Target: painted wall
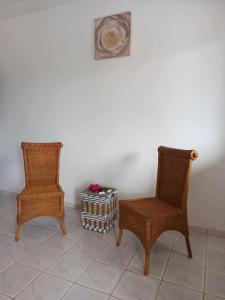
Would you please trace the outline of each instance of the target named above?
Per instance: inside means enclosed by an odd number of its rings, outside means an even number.
[[[79,191],[91,181],[118,187],[121,198],[154,194],[157,163],[157,146],[162,145],[184,148],[195,148],[200,152],[199,158],[193,165],[193,173],[189,198],[189,212],[191,224],[225,230],[225,186],[224,182],[225,164],[225,0],[219,0],[122,0],[107,1],[103,0],[78,0],[76,2],[42,11],[0,21],[0,86],[1,124],[3,128],[4,137],[0,160],[0,189],[19,191],[24,183],[22,157],[20,141],[63,141],[61,182],[66,194],[66,201],[72,204],[79,203]],[[94,18],[124,11],[132,11],[132,44],[130,57],[100,61],[94,61],[93,35],[94,31],[93,22]]]

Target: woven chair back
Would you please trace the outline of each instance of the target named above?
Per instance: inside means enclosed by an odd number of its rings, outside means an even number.
[[[60,154],[60,150],[63,145],[59,142],[55,143],[24,143],[24,141],[21,145],[23,152],[24,161],[25,175],[26,186],[33,186],[50,185],[59,184],[59,174]]]
[[[158,166],[157,185],[156,194],[157,198],[170,204],[183,209],[187,208],[187,201],[189,182],[191,171],[192,160],[197,159],[198,155],[197,151],[193,150],[186,150],[174,149],[166,147],[158,147]]]

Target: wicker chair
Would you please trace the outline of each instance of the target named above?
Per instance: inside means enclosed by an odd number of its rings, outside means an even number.
[[[124,228],[134,233],[140,240],[145,250],[144,274],[149,275],[149,260],[151,247],[162,232],[169,230],[176,230],[182,233],[185,237],[189,257],[192,258],[192,253],[190,244],[187,214],[187,201],[189,181],[191,173],[191,168],[192,160],[195,160],[198,156],[197,151],[191,150],[182,150],[164,147],[158,147],[158,168],[156,194],[155,198],[147,198],[128,200],[119,200],[119,207],[120,216],[119,221],[119,233],[117,241],[117,246],[119,246],[121,242],[123,231]]]
[[[59,218],[62,232],[66,235],[66,230],[64,220],[64,193],[59,183],[59,175],[60,151],[63,143],[22,143],[21,146],[23,151],[25,174],[25,180],[26,184],[24,188],[17,198],[17,230],[15,239],[19,240],[22,224],[36,217],[43,216],[54,216]]]

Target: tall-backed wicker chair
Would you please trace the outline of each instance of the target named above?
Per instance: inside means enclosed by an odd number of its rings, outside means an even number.
[[[197,151],[191,150],[183,150],[164,147],[158,147],[158,168],[156,194],[155,198],[145,198],[129,200],[120,200],[119,205],[119,210],[120,214],[119,219],[119,233],[117,241],[117,246],[119,246],[122,238],[123,229],[126,229],[134,233],[140,240],[145,250],[144,274],[148,276],[149,270],[149,263],[150,251],[153,244],[160,235],[162,233],[167,230],[176,230],[182,233],[185,237],[189,257],[192,258],[192,253],[190,244],[187,214],[187,199],[192,160],[195,160],[198,156]]]
[[[64,235],[66,234],[66,230],[64,222],[64,193],[59,183],[60,151],[62,147],[62,143],[22,143],[21,146],[23,151],[25,174],[25,187],[17,198],[17,230],[15,239],[19,240],[22,224],[33,218],[41,216],[54,216],[59,218],[61,229]]]

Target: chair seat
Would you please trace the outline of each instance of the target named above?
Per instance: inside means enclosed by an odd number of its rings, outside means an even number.
[[[162,217],[163,218],[172,216],[181,213],[182,211],[181,209],[173,206],[164,201],[160,200],[156,198],[143,198],[139,199],[125,200],[120,200],[120,207],[130,211],[130,213],[138,214],[138,215],[147,220],[149,219]]]
[[[43,185],[39,186],[29,186],[24,188],[19,195],[19,197],[37,197],[37,194],[39,197],[42,193],[44,196],[45,197],[55,197],[59,196],[60,197],[65,194],[64,193],[60,185]]]

